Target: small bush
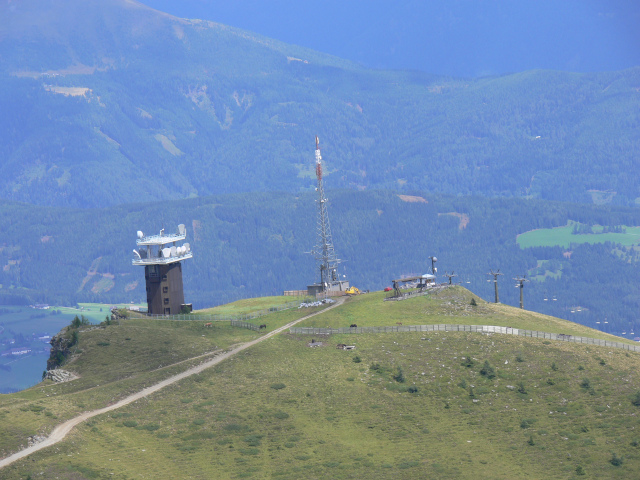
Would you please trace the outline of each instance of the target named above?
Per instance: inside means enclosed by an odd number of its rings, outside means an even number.
[[[631,403],[636,406],[640,406],[640,390],[633,395],[631,399]]]
[[[621,466],[623,463],[623,457],[618,457],[615,452],[614,454],[613,452],[612,457],[609,461],[613,466]]]
[[[524,386],[523,382],[519,382],[518,387],[517,389],[518,393],[523,394],[527,394],[527,391],[525,385]]]
[[[400,383],[404,383],[405,381],[405,379],[402,368],[399,366],[397,366],[395,372],[393,376],[394,380],[395,380]]]
[[[546,383],[549,385],[555,385],[555,381],[553,379],[549,378],[550,379],[547,379]]]
[[[247,443],[249,446],[254,447],[260,446],[262,437],[262,435],[249,435],[245,437],[244,437],[243,441]]]
[[[473,387],[469,386],[469,396],[470,398],[474,398],[476,397]]]
[[[138,422],[134,420],[127,420],[123,422],[123,425],[130,428],[136,427],[138,424]]]
[[[606,365],[606,361],[604,359],[600,359],[599,362],[599,364],[603,366]]]
[[[286,385],[283,383],[278,383],[270,385],[270,389],[271,388],[275,390],[280,390],[286,388]]]
[[[108,342],[102,341],[97,343],[98,346],[102,346],[105,347],[110,345],[110,343]],[[73,332],[76,333],[78,332]]]
[[[205,422],[205,420],[203,419],[197,419],[193,421],[193,424],[199,426],[203,425]]]
[[[636,447],[640,446],[640,441],[637,439],[635,439],[630,442],[630,444],[631,446]]]
[[[347,376],[346,381],[352,382],[356,379],[353,377],[348,377]]]
[[[377,371],[381,369],[381,367],[379,363],[374,363],[369,366],[370,370]]]
[[[522,419],[520,426],[520,428],[525,429],[529,428],[537,421],[534,419]]]
[[[586,474],[582,466],[577,466],[575,472],[576,470],[576,475],[582,476],[586,475]]]
[[[474,360],[470,357],[465,357],[463,361],[461,363],[462,366],[469,368],[473,367],[475,364]]]
[[[407,388],[407,392],[410,393],[416,393],[418,392],[418,388],[414,386],[411,386]]]
[[[361,363],[362,359],[361,361],[361,358],[357,355],[353,357],[352,361],[355,363]]]
[[[558,369],[558,368],[555,362],[554,361],[551,365],[551,369],[554,371],[557,371]]]
[[[516,357],[516,361],[519,362],[523,362],[525,361],[523,357],[521,356],[523,355],[518,354]]]
[[[532,446],[536,445],[535,444],[535,442],[532,435],[531,434],[527,443]]]
[[[458,386],[464,389],[468,388],[467,387],[467,384],[465,379],[463,378],[458,384]]]
[[[580,365],[579,364],[578,369],[579,371],[583,371],[585,369],[584,366]]]
[[[484,376],[489,379],[491,379],[495,377],[495,371],[493,367],[489,364],[488,360],[485,360],[484,364],[481,370],[480,369],[480,374]]]
[[[279,419],[284,419],[289,418],[289,414],[288,414],[285,412],[279,411],[274,414],[275,417]]]
[[[580,384],[580,385],[582,388],[587,390],[591,388],[590,380],[586,378],[584,378]]]
[[[470,305],[475,307],[476,305],[477,307],[477,303],[475,299],[475,298],[472,297],[471,302],[470,300]]]

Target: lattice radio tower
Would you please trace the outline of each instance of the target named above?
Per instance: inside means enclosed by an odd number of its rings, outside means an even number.
[[[336,257],[331,232],[328,214],[327,205],[328,201],[325,197],[323,183],[323,178],[322,159],[320,150],[318,137],[316,135],[316,147],[315,154],[318,198],[317,202],[318,208],[317,239],[317,243],[312,252],[318,264],[320,272],[320,283],[323,291],[330,290],[332,285],[340,284],[338,273],[338,266],[342,261]]]

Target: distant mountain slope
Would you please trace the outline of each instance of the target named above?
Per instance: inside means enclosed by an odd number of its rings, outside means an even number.
[[[137,229],[149,234],[164,228],[173,233],[179,223],[185,223],[195,259],[184,261],[185,299],[199,309],[239,298],[266,295],[281,295],[283,290],[301,289],[318,280],[312,256],[306,253],[315,245],[315,196],[312,192],[297,195],[285,193],[248,193],[119,206],[102,209],[49,208],[6,202],[0,204],[0,303],[49,303],[146,301],[143,269],[131,265]],[[526,274],[534,281],[525,284],[525,308],[568,319],[612,333],[640,333],[637,315],[640,303],[637,286],[640,279],[638,246],[617,246],[611,243],[585,244],[578,235],[570,248],[544,246],[521,249],[516,242],[517,235],[534,229],[565,226],[569,220],[612,227],[640,225],[640,210],[633,208],[563,204],[554,202],[431,195],[400,196],[390,191],[329,191],[331,221],[337,255],[344,260],[339,272],[361,289],[381,289],[403,274],[425,274],[430,265],[429,254],[438,256],[439,281],[446,281],[445,272],[455,271],[459,282],[487,300],[492,300],[494,292],[486,272],[500,268],[505,275],[499,279],[500,301],[517,307],[520,291],[514,288],[513,277]]]
[[[476,80],[442,78],[422,73],[367,70],[346,61],[213,22],[179,19],[128,0],[94,1],[64,0],[53,2],[21,1],[0,4],[0,110],[11,113],[0,118],[0,197],[34,203],[86,207],[224,193],[273,190],[298,191],[311,187],[313,136],[320,135],[332,188],[386,188],[467,194],[521,196],[584,202],[632,204],[640,197],[640,177],[634,152],[640,151],[640,68],[619,72],[588,74],[536,71]]]

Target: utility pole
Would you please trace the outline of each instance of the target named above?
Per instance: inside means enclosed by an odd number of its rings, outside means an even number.
[[[449,285],[453,284],[452,283],[452,277],[456,277],[455,272],[452,271],[451,274],[449,274],[445,273],[445,275],[449,280]]]
[[[495,273],[491,268],[490,273],[487,273],[487,275],[491,275],[494,277],[495,295],[495,303],[499,303],[499,297],[498,290],[497,277],[504,274],[500,273],[500,272],[499,268]]]
[[[517,281],[515,282],[519,282],[520,292],[520,308],[524,310],[523,303],[523,290],[524,282],[526,282],[530,280],[526,279],[526,275],[521,277],[519,276],[513,279]]]

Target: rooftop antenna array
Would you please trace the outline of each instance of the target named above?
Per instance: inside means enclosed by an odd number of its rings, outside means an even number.
[[[157,235],[146,235],[141,231],[137,231],[137,238],[136,243],[139,250],[133,249],[134,257],[131,264],[145,267],[145,276],[148,310],[149,314],[158,314],[163,315],[180,313],[186,310],[190,311],[191,304],[184,304],[184,298],[181,262],[193,257],[189,243],[177,244],[185,241],[187,232],[184,224],[179,224],[176,233],[165,233],[164,226]]]
[[[433,275],[435,276],[437,272],[437,267],[435,267],[435,263],[437,262],[437,257],[433,256],[430,256],[429,259],[431,259],[431,270]]]
[[[323,183],[323,176],[322,159],[320,151],[318,135],[316,136],[315,163],[315,168],[317,180],[317,185],[318,199],[316,200],[318,210],[317,233],[317,243],[311,253],[314,255],[319,267],[320,273],[320,283],[323,291],[331,290],[332,285],[340,284],[338,272],[338,266],[342,261],[336,257],[334,248],[330,226],[327,207],[328,201],[325,197]]]
[[[499,268],[495,273],[491,268],[490,273],[487,273],[487,275],[491,275],[494,277],[495,295],[495,304],[499,303],[498,285],[497,280],[498,276],[503,275],[500,271]]]
[[[523,292],[524,282],[526,282],[530,280],[526,279],[526,275],[525,275],[521,277],[519,276],[515,277],[514,280],[519,283],[520,291],[520,308],[524,310],[523,303]],[[517,284],[516,287],[518,286]]]

